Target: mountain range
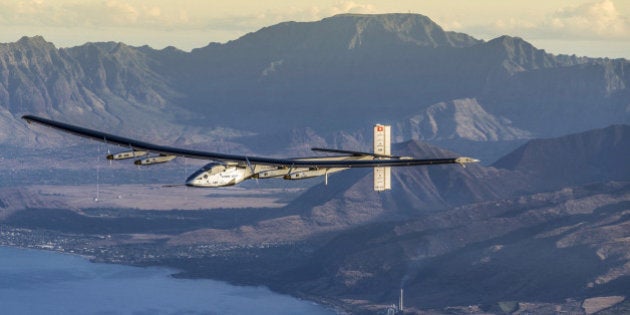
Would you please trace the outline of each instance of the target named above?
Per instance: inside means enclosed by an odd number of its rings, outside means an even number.
[[[427,17],[415,14],[387,14],[382,15],[340,15],[314,22],[287,22],[264,28],[224,44],[214,43],[187,53],[171,47],[158,51],[146,46],[133,47],[120,43],[92,43],[70,48],[58,48],[41,37],[25,37],[14,43],[0,44],[0,117],[3,121],[0,140],[6,144],[35,146],[36,141],[16,118],[23,114],[35,114],[152,140],[173,142],[185,136],[192,143],[210,142],[217,130],[228,130],[222,138],[250,147],[276,134],[308,129],[331,145],[343,145],[334,141],[342,135],[364,134],[376,122],[394,124],[397,142],[414,139],[425,140],[459,152],[479,146],[491,158],[497,158],[530,138],[552,137],[630,121],[628,60],[613,60],[549,54],[520,38],[504,36],[485,42],[464,34],[445,31]],[[268,153],[291,152],[292,143],[269,144]],[[488,142],[496,144],[505,141],[514,143],[496,154],[489,154]],[[352,139],[366,147],[369,139]],[[237,137],[243,133],[254,136]]]

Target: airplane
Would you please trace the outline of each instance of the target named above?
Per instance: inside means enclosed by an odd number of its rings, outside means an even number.
[[[422,159],[411,157],[390,155],[390,126],[378,124],[374,126],[374,153],[345,150],[321,148],[312,148],[312,150],[337,155],[317,157],[277,158],[227,154],[172,147],[149,143],[32,115],[25,115],[21,117],[30,124],[38,124],[78,136],[126,148],[128,151],[107,155],[107,160],[124,160],[138,158],[133,162],[137,165],[151,165],[169,162],[177,157],[206,160],[212,161],[189,176],[186,180],[186,185],[192,187],[215,188],[235,185],[245,180],[252,179],[282,178],[286,180],[296,180],[324,176],[326,185],[328,181],[328,175],[352,168],[374,168],[374,191],[391,190],[390,167],[404,167],[424,165],[458,164],[464,166],[470,163],[476,163],[480,160],[467,157],[460,157],[433,159]]]

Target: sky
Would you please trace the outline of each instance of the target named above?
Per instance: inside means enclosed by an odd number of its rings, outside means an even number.
[[[503,35],[519,37],[550,53],[595,57],[624,58],[630,59],[630,0],[395,0],[355,0],[351,1],[337,0],[235,0],[229,1],[201,0],[0,0],[0,43],[14,42],[23,36],[41,35],[58,47],[69,47],[81,45],[87,42],[116,41],[135,46],[148,45],[156,49],[173,46],[186,51],[215,42],[223,43],[271,25],[286,21],[309,22],[344,13],[378,14],[385,13],[416,13],[426,15],[446,30],[466,33],[478,39],[488,40]]]

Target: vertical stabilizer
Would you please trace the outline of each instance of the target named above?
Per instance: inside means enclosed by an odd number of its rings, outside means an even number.
[[[391,126],[378,124],[374,126],[373,150],[375,154],[391,155]],[[391,189],[391,167],[376,167],[374,170],[374,191],[383,191]]]
[[[400,290],[399,304],[399,308],[397,309],[401,312],[404,312],[404,290],[402,287]]]

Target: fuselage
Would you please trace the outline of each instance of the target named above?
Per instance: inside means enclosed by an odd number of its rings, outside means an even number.
[[[222,187],[235,185],[252,176],[251,171],[247,168],[237,165],[233,165],[218,163],[209,163],[188,177],[186,181],[186,186],[199,187],[205,187],[209,188],[216,187]]]
[[[227,163],[213,162],[204,166],[189,176],[186,181],[186,185],[192,187],[215,188],[235,185],[245,180],[252,178],[262,179],[271,178],[282,178],[286,180],[298,180],[322,176],[348,169],[346,168],[306,168],[302,167],[298,168],[261,165],[245,165],[234,163]],[[336,156],[334,157],[300,158],[301,161],[310,160],[367,160],[375,158],[370,156],[349,157],[349,156],[340,157]]]

